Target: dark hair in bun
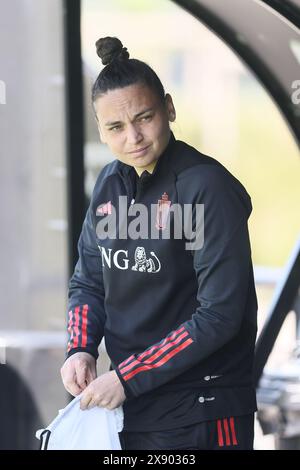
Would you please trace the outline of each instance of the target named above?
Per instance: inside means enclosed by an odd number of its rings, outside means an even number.
[[[163,102],[165,95],[164,88],[158,76],[150,66],[144,62],[137,59],[130,58],[127,49],[117,37],[105,37],[97,40],[96,44],[96,51],[102,62],[105,66],[97,77],[92,89],[92,100],[93,102],[100,96],[104,94],[109,90],[121,88],[138,83],[142,83],[152,89]]]
[[[105,38],[101,38],[96,42],[96,46],[97,54],[102,61],[102,65],[107,65],[115,59],[120,59],[118,60],[124,59],[124,60],[129,58],[129,53],[127,52],[127,48],[124,48],[121,42],[118,38],[112,37],[107,37]]]

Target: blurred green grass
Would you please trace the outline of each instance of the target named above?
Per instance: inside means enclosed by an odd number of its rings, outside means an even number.
[[[243,184],[251,197],[253,208],[249,221],[249,227],[254,264],[275,267],[280,267],[284,266],[300,234],[300,164],[299,151],[286,122],[273,101],[260,85],[250,77],[250,85],[240,90],[238,113],[236,118],[237,132],[237,141],[232,154],[228,148],[222,149],[217,155],[210,152],[207,148],[207,144],[204,152],[221,161]],[[179,125],[175,123],[172,127],[177,137],[190,143],[203,152],[201,128],[201,123],[198,116],[184,104],[184,96],[180,99],[176,98]],[[217,137],[221,130],[219,126],[216,130]],[[226,110],[222,119],[226,120]]]
[[[245,185],[252,199],[253,211],[249,221],[249,227],[252,245],[253,257],[255,264],[272,266],[284,266],[299,236],[300,222],[300,164],[299,151],[283,117],[267,95],[262,96],[262,90],[253,95],[249,94],[242,97],[239,127],[240,131],[239,151],[235,170],[237,175]]]

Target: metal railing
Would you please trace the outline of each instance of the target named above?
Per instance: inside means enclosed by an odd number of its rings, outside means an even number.
[[[300,272],[300,239],[299,239],[290,257],[281,280],[277,285],[269,311],[264,325],[256,343],[254,372],[255,382],[257,386],[261,376],[265,365],[272,350],[281,328],[286,317],[291,310],[295,311],[297,319],[297,331],[295,335],[297,341],[299,337],[299,325],[300,307],[299,294]]]

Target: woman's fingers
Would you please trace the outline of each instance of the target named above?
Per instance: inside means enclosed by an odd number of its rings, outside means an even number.
[[[94,367],[89,366],[87,372],[87,383],[90,384],[94,379],[95,381],[95,379],[97,375],[96,374],[96,368]]]
[[[96,378],[96,361],[94,357],[88,353],[80,352],[71,356],[66,360],[61,369],[61,374],[63,383],[67,391],[74,396],[76,396],[82,392],[87,386],[91,382]]]
[[[66,390],[74,397],[79,395],[82,391],[82,389],[77,385],[75,381],[74,381],[68,385],[65,385]]]
[[[88,408],[92,402],[92,398],[91,394],[87,393],[83,393],[83,395],[80,401],[80,406],[81,410],[84,410]]]

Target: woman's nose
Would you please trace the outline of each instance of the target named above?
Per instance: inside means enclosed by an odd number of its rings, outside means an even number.
[[[139,128],[133,124],[132,124],[127,127],[127,140],[129,144],[135,144],[140,142],[143,140],[143,136],[142,135]]]

